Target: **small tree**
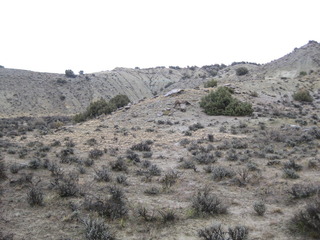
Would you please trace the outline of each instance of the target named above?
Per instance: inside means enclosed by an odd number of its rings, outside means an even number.
[[[245,67],[240,67],[236,69],[236,74],[237,76],[241,76],[245,75],[249,72],[247,68]]]

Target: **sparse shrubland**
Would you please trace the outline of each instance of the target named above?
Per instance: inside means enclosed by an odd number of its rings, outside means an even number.
[[[310,236],[316,239],[320,239],[320,201],[319,196],[317,199],[308,204],[305,208],[301,210],[297,213],[291,218],[290,227],[291,230],[296,233],[303,234]]]

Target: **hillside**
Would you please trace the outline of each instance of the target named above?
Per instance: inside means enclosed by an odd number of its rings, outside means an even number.
[[[142,69],[130,69],[118,68],[114,70],[92,74],[77,75],[75,78],[67,78],[64,74],[41,73],[36,72],[12,69],[0,68],[0,117],[34,116],[61,115],[68,115],[77,113],[82,111],[88,106],[90,102],[103,98],[108,99],[118,94],[126,94],[132,102],[137,102],[141,99],[146,98],[150,98],[161,92],[169,86],[174,84],[192,87],[199,85],[201,82],[200,76],[208,73],[207,71],[200,69],[193,70],[189,69],[170,69],[164,68]]]
[[[7,117],[0,120],[0,239],[11,240],[83,240],[117,239],[138,240],[228,240],[312,240],[320,238],[319,200],[320,182],[320,69],[317,64],[319,43],[310,42],[284,57],[264,65],[243,62],[221,67],[217,65],[191,68],[117,69],[109,71],[68,78],[63,75],[8,69],[0,69],[1,83],[1,115]],[[246,116],[208,116],[199,105],[202,98],[221,86],[229,86],[222,90],[238,100],[252,104],[253,112]],[[81,111],[93,100],[102,97],[107,99],[119,93],[127,94],[133,103],[108,114],[75,124],[66,115]],[[303,101],[292,96],[297,92],[310,94],[311,101]],[[203,83],[212,78],[214,74],[218,87],[204,88]],[[241,77],[235,73],[239,67],[245,67],[250,71]],[[175,88],[185,89],[176,94],[165,96],[163,93]],[[219,232],[220,238],[213,234]]]
[[[58,126],[46,131],[42,128],[1,137],[0,142],[1,157],[4,161],[6,178],[0,184],[0,228],[5,237],[12,234],[14,240],[35,239],[93,239],[85,237],[86,228],[84,222],[91,218],[95,220],[100,219],[109,227],[109,231],[119,239],[200,239],[198,231],[215,223],[221,223],[223,228],[245,226],[249,233],[249,239],[260,240],[270,239],[295,240],[311,240],[311,237],[289,232],[290,220],[297,211],[316,198],[320,184],[319,175],[320,164],[318,155],[319,137],[319,104],[303,104],[291,101],[274,104],[263,101],[264,97],[240,93],[237,97],[254,103],[255,113],[249,117],[207,116],[199,107],[199,100],[209,89],[188,89],[179,95],[144,100],[128,109],[121,109],[110,115],[75,125]],[[193,203],[198,195],[206,186],[221,203],[218,208],[226,207],[227,213],[210,213],[196,214]],[[39,206],[30,206],[29,194],[32,189],[43,193],[43,203]],[[114,205],[110,205],[113,212],[109,212],[108,202],[115,190],[119,191],[121,211]],[[266,207],[266,212],[260,216],[254,211],[254,205],[261,201]],[[181,111],[177,102],[188,102],[187,107]]]
[[[235,64],[225,67],[221,65],[212,65],[208,66],[183,68],[175,67],[167,68],[161,67],[146,69],[135,69],[117,68],[111,71],[107,71],[90,74],[78,75],[74,78],[68,78],[63,74],[43,73],[21,70],[0,68],[0,117],[35,116],[72,115],[83,111],[91,102],[101,98],[109,99],[118,94],[126,94],[134,104],[144,98],[150,98],[164,93],[175,88],[180,88],[184,89],[197,87],[214,77],[222,84],[234,84],[238,82],[248,82],[247,91],[252,90],[250,85],[262,81],[258,85],[268,95],[273,95],[272,91],[268,90],[275,83],[288,81],[285,85],[290,91],[294,90],[301,71],[308,74],[307,78],[317,78],[320,67],[320,44],[312,40],[306,45],[296,49],[291,53],[279,59],[263,65],[244,63]],[[249,73],[244,76],[236,76],[235,69],[243,66],[249,69]],[[253,85],[253,90],[257,90]]]

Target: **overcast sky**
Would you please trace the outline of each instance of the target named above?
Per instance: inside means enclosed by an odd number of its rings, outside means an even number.
[[[8,68],[26,69],[35,71],[63,73],[67,69],[71,69],[76,73],[83,69],[85,73],[111,70],[116,67],[138,67],[142,68],[161,66],[199,66],[220,63],[230,64],[234,61],[248,61],[260,63],[265,63],[278,58],[305,44],[310,40],[320,41],[319,20],[320,0],[240,0],[96,0],[0,0],[0,64]]]

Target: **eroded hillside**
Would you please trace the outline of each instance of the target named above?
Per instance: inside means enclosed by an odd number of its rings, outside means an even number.
[[[291,60],[287,66],[285,58],[278,60],[279,69],[285,69],[292,64],[291,71],[296,74],[279,75],[275,68],[275,62],[260,66],[255,64],[241,63],[225,67],[216,72],[217,87],[204,88],[202,83],[212,78],[212,70],[204,68],[174,69],[159,68],[153,69],[122,69],[70,78],[60,75],[0,69],[1,76],[7,76],[5,91],[2,104],[11,104],[4,113],[9,117],[14,105],[18,115],[32,110],[36,118],[1,119],[0,150],[0,238],[19,240],[51,239],[55,240],[96,239],[170,239],[210,239],[255,240],[306,240],[319,239],[319,219],[320,159],[319,155],[320,137],[320,103],[319,68],[301,57],[304,51],[308,57],[318,49],[317,42],[310,43],[288,55]],[[77,124],[70,123],[68,118],[38,117],[51,108],[53,114],[69,114],[80,111],[93,99],[102,97],[111,89],[114,94],[124,90],[134,103],[109,114]],[[207,116],[199,105],[201,98],[221,86],[228,86],[233,97],[252,104],[253,113],[245,117],[223,116]],[[39,90],[36,95],[23,91],[17,94],[14,83],[19,78],[24,85],[30,80],[34,88]],[[305,102],[292,96],[301,90],[309,95],[311,101]],[[20,102],[20,108],[14,104],[23,96],[29,97],[35,105],[25,110],[28,100]],[[70,100],[70,110],[62,104],[61,109],[49,104],[53,100],[66,103]],[[160,94],[173,88],[184,88],[179,93],[167,96]],[[250,71],[241,77],[236,74],[238,67],[245,67]],[[297,69],[296,61],[307,62],[308,67]],[[213,232],[220,229],[220,238],[213,238]],[[45,103],[50,107],[37,110],[37,106]],[[36,85],[37,81],[44,82],[45,90]],[[107,80],[113,85],[106,85]]]
[[[146,69],[135,69],[117,68],[113,70],[91,74],[78,75],[74,78],[68,78],[63,74],[43,73],[21,70],[0,68],[0,117],[71,115],[81,112],[92,102],[100,98],[109,99],[118,94],[126,94],[133,103],[145,98],[151,98],[175,88],[180,88],[184,89],[198,87],[213,77],[225,84],[233,84],[237,82],[244,82],[248,85],[258,86],[257,90],[264,88],[267,95],[273,95],[272,91],[266,89],[271,88],[277,88],[278,82],[286,81],[286,88],[292,90],[299,87],[300,73],[305,73],[311,85],[310,90],[319,87],[317,82],[320,66],[320,44],[311,40],[308,44],[279,59],[263,65],[244,63],[233,64],[227,67],[218,64],[209,66],[184,68],[174,67],[167,68],[161,67]],[[250,72],[244,76],[237,76],[235,70],[239,67],[246,67]],[[260,86],[262,80],[264,84]],[[247,88],[251,91],[251,86]]]

